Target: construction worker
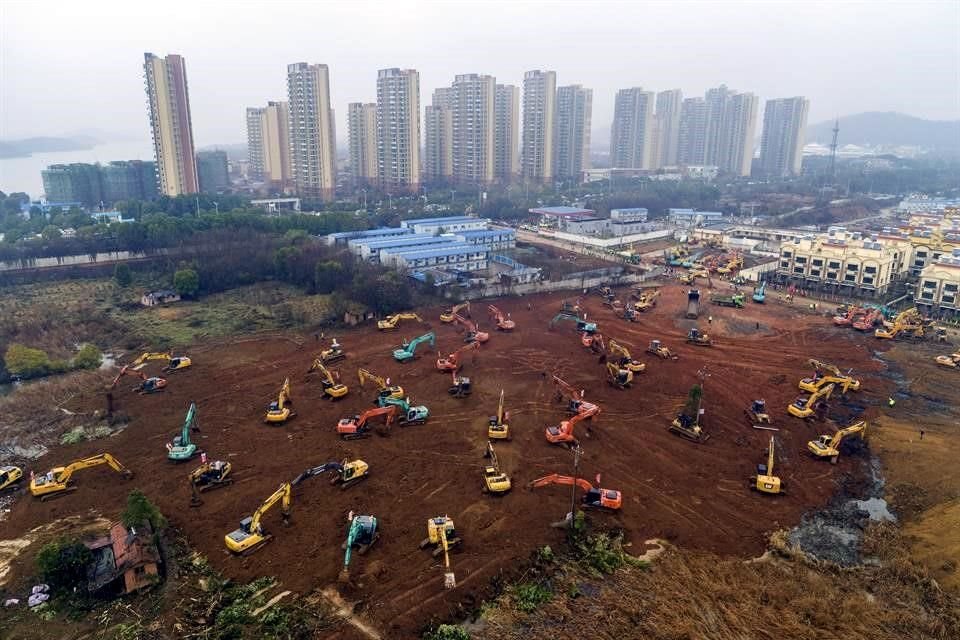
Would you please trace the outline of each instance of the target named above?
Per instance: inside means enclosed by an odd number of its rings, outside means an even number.
[[[709,316],[708,317],[708,324],[712,324],[712,315],[711,315]]]
[[[896,403],[895,404],[895,400],[892,397],[888,397],[888,406],[890,407],[894,407]]]

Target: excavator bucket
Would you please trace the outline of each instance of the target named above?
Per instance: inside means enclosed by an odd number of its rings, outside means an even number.
[[[454,572],[446,572],[444,575],[444,587],[447,589],[452,589],[456,587],[456,580]]]
[[[348,584],[350,581],[350,574],[349,569],[345,569],[341,570],[338,576],[338,582],[342,584]]]

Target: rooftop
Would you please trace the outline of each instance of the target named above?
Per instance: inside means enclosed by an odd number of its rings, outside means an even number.
[[[404,220],[401,224],[407,227],[423,224],[448,224],[455,223],[478,222],[487,222],[487,219],[471,216],[450,216],[446,217],[439,217]]]
[[[340,232],[329,234],[329,237],[336,239],[348,238],[352,239],[370,237],[394,235],[412,234],[414,232],[411,229],[399,227],[382,227],[374,229],[358,231],[354,231]]]
[[[352,246],[361,245],[368,247],[370,249],[380,249],[392,246],[402,246],[410,244],[419,244],[449,241],[449,239],[442,236],[436,236],[432,234],[404,234],[391,237],[374,237],[374,239],[368,239],[362,238],[349,240],[348,244]]]
[[[456,235],[466,238],[487,237],[492,237],[506,234],[511,235],[515,235],[515,230],[504,228],[496,228],[492,229],[482,229],[458,231]]]
[[[596,211],[576,207],[564,206],[554,206],[552,207],[546,207],[529,209],[530,213],[540,215],[566,217],[573,216],[592,216]]]
[[[473,253],[481,253],[486,254],[486,251],[474,245],[462,244],[457,244],[453,245],[445,246],[429,249],[405,251],[390,251],[389,255],[401,257],[406,260],[410,260],[437,257],[441,257]]]

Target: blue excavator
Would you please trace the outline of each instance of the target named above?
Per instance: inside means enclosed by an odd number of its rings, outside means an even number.
[[[343,568],[339,575],[339,582],[348,583],[350,578],[349,567],[353,548],[356,547],[359,555],[365,554],[379,539],[378,522],[376,517],[371,515],[356,515],[351,511],[348,516],[349,526],[347,539],[341,547],[345,550]]]
[[[399,362],[404,363],[414,359],[417,347],[421,344],[428,343],[430,347],[435,347],[435,334],[431,331],[416,338],[408,342],[404,341],[404,344],[400,348],[393,350],[393,357]]]
[[[172,443],[167,444],[168,459],[172,461],[185,461],[190,459],[197,453],[197,445],[192,442],[190,436],[192,430],[199,430],[197,423],[197,411],[195,403],[191,403],[186,416],[182,429],[181,434],[173,439]]]
[[[765,281],[761,281],[759,288],[755,289],[755,290],[752,296],[753,301],[757,303],[765,303]]]
[[[376,400],[379,407],[396,406],[400,413],[400,426],[408,426],[425,423],[429,416],[429,411],[427,407],[422,405],[411,405],[409,397],[405,398],[395,398],[387,396],[381,396]]]

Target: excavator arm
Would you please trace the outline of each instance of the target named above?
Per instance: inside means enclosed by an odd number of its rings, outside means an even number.
[[[291,483],[287,483],[282,484],[276,491],[263,502],[253,514],[250,526],[250,532],[259,534],[262,531],[261,524],[262,517],[274,506],[279,502],[281,503],[281,510],[282,516],[286,521],[289,517],[291,502]]]
[[[340,462],[332,461],[306,470],[297,476],[290,484],[292,486],[296,486],[306,480],[306,479],[320,475],[330,470],[334,470],[338,473],[342,473],[344,467]]]
[[[866,431],[866,422],[861,421],[837,431],[834,435],[830,443],[830,447],[833,449],[838,449],[843,439],[848,436],[854,434],[861,434],[861,438]]]

